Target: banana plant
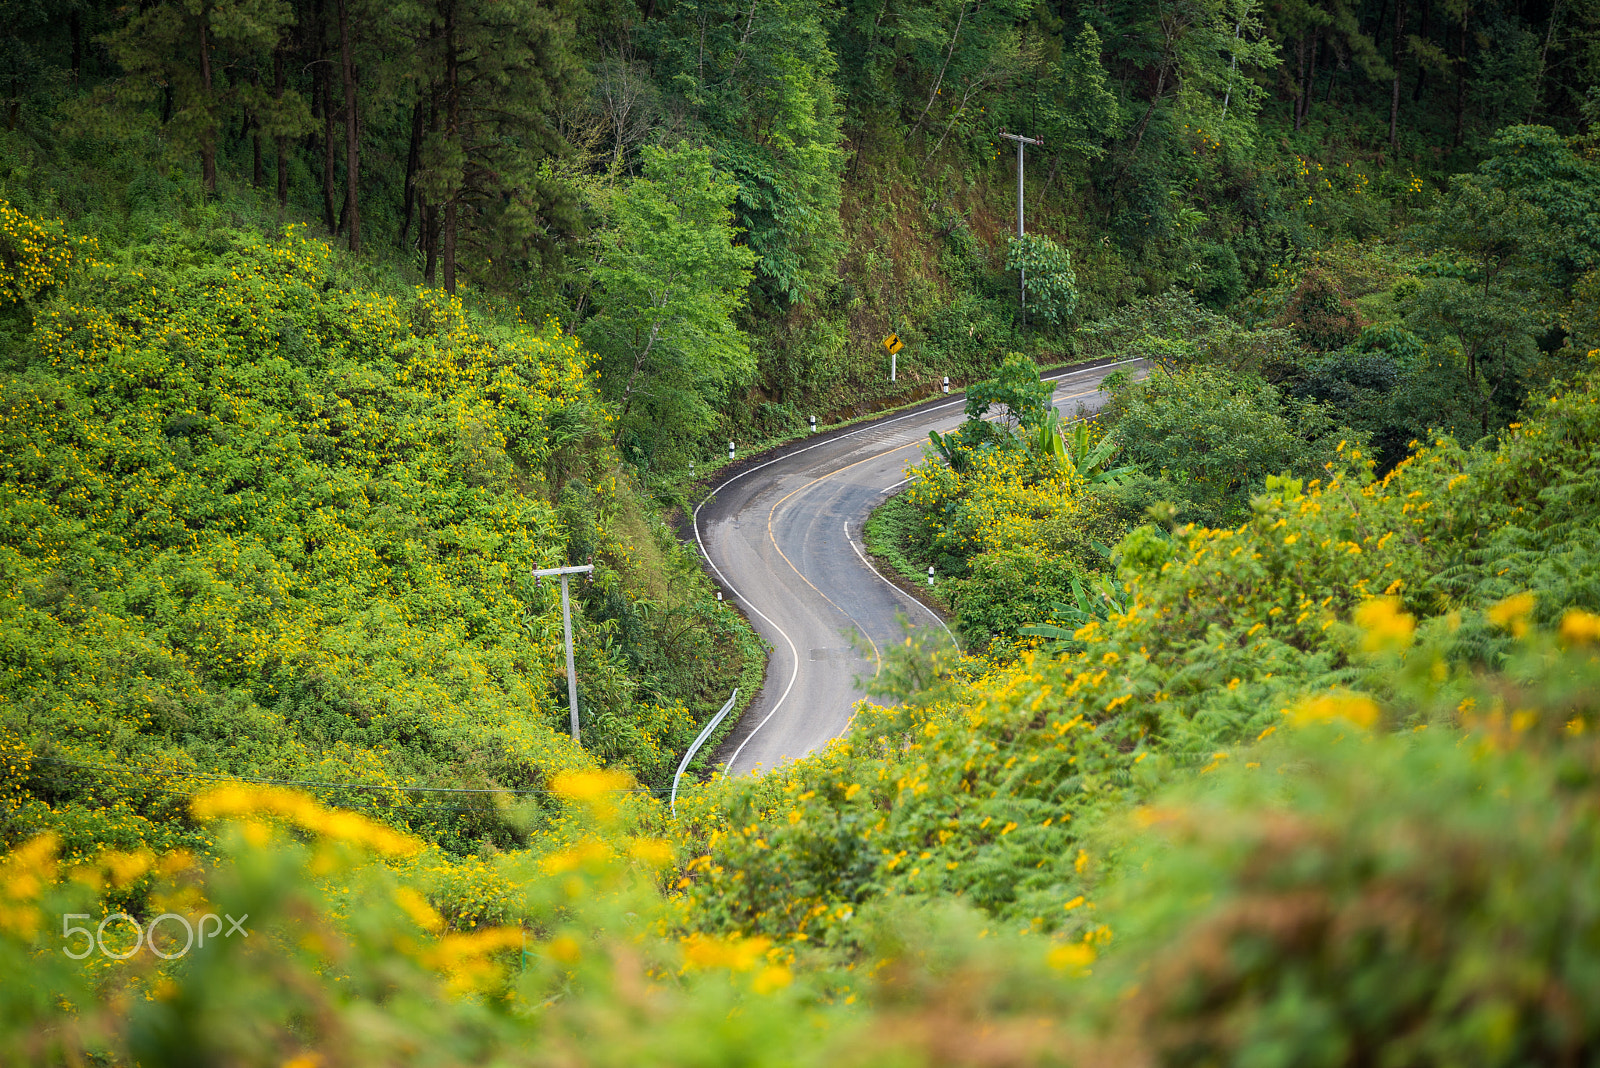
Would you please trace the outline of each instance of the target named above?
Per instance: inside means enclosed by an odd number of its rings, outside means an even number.
[[[1066,468],[1089,484],[1115,484],[1136,469],[1133,465],[1125,465],[1113,468],[1107,465],[1120,448],[1111,436],[1103,438],[1097,443],[1091,444],[1087,424],[1081,421],[1073,424],[1070,442],[1063,443],[1067,456]]]
[[[1032,431],[1028,444],[1032,452],[1042,459],[1053,459],[1058,467],[1071,468],[1071,459],[1061,432],[1059,411],[1052,408],[1042,422]]]
[[[1117,581],[1100,575],[1087,589],[1075,575],[1070,582],[1074,604],[1052,602],[1050,615],[1059,622],[1030,624],[1018,628],[1019,635],[1038,637],[1054,641],[1072,641],[1075,631],[1093,620],[1106,621],[1113,612],[1126,612],[1128,591]]]
[[[929,430],[929,437],[934,447],[950,468],[958,473],[962,471],[964,464],[964,457],[954,434],[947,436],[941,436],[939,432]]]
[[[1073,424],[1070,433],[1062,428],[1059,412],[1052,409],[1040,425],[1028,435],[1027,444],[1036,457],[1052,460],[1059,469],[1078,476],[1088,484],[1114,483],[1133,470],[1132,465],[1108,469],[1107,464],[1119,449],[1110,437],[1091,445],[1087,424],[1081,421]]]

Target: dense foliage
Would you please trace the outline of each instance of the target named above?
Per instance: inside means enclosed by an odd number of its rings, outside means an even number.
[[[0,59],[8,181],[53,189],[53,213],[117,215],[107,176],[121,168],[131,201],[174,188],[277,212],[450,293],[467,284],[512,297],[537,320],[555,314],[580,337],[610,337],[641,296],[617,284],[652,256],[632,205],[649,198],[657,153],[700,152],[717,174],[719,210],[729,209],[739,257],[691,267],[690,292],[723,292],[731,359],[716,386],[715,431],[664,443],[641,433],[625,457],[652,476],[672,476],[729,435],[760,438],[797,429],[807,413],[842,413],[921,390],[944,375],[981,381],[1006,350],[1057,360],[1078,348],[1073,328],[1178,285],[1215,310],[1237,306],[1344,240],[1381,241],[1409,228],[1426,256],[1447,248],[1410,328],[1455,335],[1462,381],[1440,386],[1479,414],[1482,437],[1521,399],[1512,381],[1577,328],[1561,307],[1595,261],[1593,138],[1600,13],[1589,0],[1435,6],[1421,0],[1190,1],[1168,6],[919,1],[737,4],[723,0],[521,0],[484,7],[441,0],[375,6],[365,0],[116,4],[49,0],[5,8],[10,36]],[[1025,165],[1026,236],[1017,241],[1014,159],[1001,130],[1039,138]],[[894,330],[909,343],[892,385],[878,363],[877,340]],[[1022,315],[1018,270],[1035,275],[1035,316]],[[1536,341],[1500,348],[1495,336],[1509,327]],[[1335,278],[1333,304],[1353,295]],[[750,256],[748,293],[736,266]]]
[[[1335,244],[1225,314],[1206,306],[1197,291],[1173,290],[1133,303],[1074,331],[1079,354],[1150,368],[1138,385],[1123,371],[1107,380],[1114,397],[1087,433],[1129,470],[1119,478],[1063,479],[1072,457],[1055,431],[1042,429],[1047,402],[1014,359],[969,389],[968,420],[956,433],[934,438],[936,460],[915,470],[907,498],[923,518],[894,548],[914,570],[932,564],[951,580],[946,595],[968,641],[979,648],[998,638],[1003,651],[1026,626],[1092,601],[1101,615],[1117,599],[1102,550],[1148,516],[1218,526],[1240,522],[1271,475],[1317,478],[1342,444],[1366,451],[1388,472],[1419,442],[1445,434],[1473,442],[1516,420],[1526,398],[1574,376],[1583,361],[1584,326],[1595,315],[1586,295],[1600,250],[1589,231],[1591,190],[1600,187],[1600,168],[1546,129],[1520,126],[1501,132],[1477,171],[1459,176],[1423,220],[1431,250]]]
[[[1600,1047],[1597,784],[1600,777],[1600,7],[1593,1],[1288,0],[1038,5],[1030,0],[500,0],[0,1],[0,860],[0,994],[0,1061],[47,1064],[1292,1064],[1584,1062]],[[910,632],[842,740],[761,780],[688,782],[673,813],[661,800],[678,755],[735,684],[753,693],[764,653],[658,515],[722,451],[933,392],[944,374],[966,389],[967,422],[932,448],[867,534],[948,609],[965,650]],[[1040,362],[1116,361],[1101,414],[1051,410]],[[592,563],[571,588],[582,737],[569,738],[559,589],[530,569]],[[890,384],[883,337],[904,339]]]
[[[1095,937],[1105,914],[1086,908],[1109,871],[1123,870],[1127,813],[1173,783],[1261,759],[1252,747],[1290,723],[1340,717],[1369,729],[1454,732],[1461,724],[1486,723],[1498,730],[1586,731],[1594,692],[1551,668],[1550,651],[1519,653],[1513,638],[1553,625],[1578,644],[1597,626],[1593,474],[1600,452],[1600,398],[1592,368],[1583,386],[1552,398],[1537,418],[1504,436],[1497,449],[1463,451],[1443,438],[1379,480],[1358,450],[1347,450],[1326,481],[1272,477],[1237,529],[1136,530],[1119,546],[1119,576],[1129,589],[1126,609],[1083,625],[1061,655],[1029,654],[1001,669],[911,643],[900,672],[884,685],[907,703],[859,715],[853,735],[818,759],[734,792],[715,814],[711,851],[689,889],[702,920],[781,938],[798,934],[854,953],[896,901],[959,899],[979,908],[1000,927]],[[1168,992],[1205,1017],[1219,1005],[1177,983]],[[1425,776],[1414,803],[1443,805],[1440,781]],[[1546,686],[1559,712],[1543,717],[1530,690]],[[1298,968],[1298,944],[1288,939],[1280,966]],[[1181,899],[1134,906],[1182,912]],[[1238,929],[1241,954],[1254,935],[1248,922]],[[1500,824],[1486,814],[1473,836]],[[1510,672],[1504,681],[1485,681],[1494,668]],[[1294,757],[1279,774],[1300,776]],[[1366,834],[1359,822],[1339,834]]]
[[[1600,371],[1593,370],[1489,451],[1435,443],[1381,480],[1354,454],[1324,486],[1276,478],[1240,528],[1131,536],[1120,549],[1131,607],[1079,632],[1079,650],[987,671],[941,650],[903,655],[891,684],[933,683],[899,708],[864,709],[848,739],[768,778],[697,791],[682,803],[677,831],[704,837],[662,892],[652,874],[674,864],[674,847],[639,834],[655,817],[616,804],[623,778],[584,772],[551,782],[567,813],[559,842],[536,864],[511,856],[478,879],[495,910],[454,914],[463,886],[420,842],[291,794],[229,787],[195,799],[193,818],[221,826],[216,857],[115,852],[64,866],[47,836],[6,859],[0,950],[40,982],[5,986],[6,1045],[32,1063],[85,1053],[161,1060],[186,1051],[248,1064],[347,1056],[396,1062],[761,1063],[1175,1063],[1224,1058],[1344,1064],[1400,1047],[1422,1060],[1509,1064],[1577,1057],[1595,1041],[1596,874],[1600,623],[1588,554],[1589,585],[1551,584],[1542,565],[1572,561],[1573,518],[1594,529]],[[156,909],[249,913],[255,936],[180,954],[176,927],[128,964],[111,961],[68,924],[134,888]],[[1516,527],[1527,540],[1522,571],[1468,564],[1449,587],[1431,580],[1480,533]],[[99,934],[112,954],[133,942],[121,916]],[[69,1011],[43,991],[105,1009]]]
[[[702,720],[761,658],[734,619],[718,609],[695,565],[639,499],[606,446],[607,417],[586,371],[590,357],[557,326],[494,321],[435,289],[373,291],[341,277],[327,247],[294,231],[270,241],[207,219],[103,258],[7,206],[6,284],[32,322],[0,373],[3,595],[0,599],[0,736],[19,753],[0,831],[12,843],[48,827],[70,854],[196,842],[183,798],[211,774],[329,782],[351,803],[458,850],[519,844],[539,821],[548,776],[598,757],[628,766],[659,789]],[[530,569],[573,562],[598,568],[576,591],[583,751],[567,739],[560,598],[552,585],[534,586]],[[401,787],[479,789],[477,794],[406,793]]]

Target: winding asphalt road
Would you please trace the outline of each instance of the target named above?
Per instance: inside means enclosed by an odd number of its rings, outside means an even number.
[[[906,467],[919,461],[930,430],[948,432],[962,423],[964,399],[956,396],[821,438],[730,475],[694,510],[693,529],[700,551],[728,596],[742,605],[773,650],[764,687],[713,758],[731,774],[768,770],[820,748],[847,728],[856,701],[865,696],[855,680],[875,675],[885,646],[904,640],[897,612],[922,625],[944,627],[937,615],[879,574],[865,554],[861,527],[872,510],[904,482]],[[1052,400],[1065,419],[1098,408],[1107,398],[1098,388],[1103,377],[1133,360],[1045,374],[1058,383]]]

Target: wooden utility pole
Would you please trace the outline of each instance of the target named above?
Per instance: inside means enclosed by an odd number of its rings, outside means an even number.
[[[1020,239],[1025,233],[1024,182],[1025,145],[1043,146],[1043,140],[1002,132],[998,136],[1017,142],[1017,234]],[[1020,307],[1022,312],[1024,328],[1026,324],[1026,294],[1025,269],[1020,269],[1019,276]]]

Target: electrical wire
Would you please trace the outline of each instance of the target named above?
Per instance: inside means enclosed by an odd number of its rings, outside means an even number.
[[[192,779],[217,782],[299,787],[311,789],[385,793],[413,793],[459,795],[507,795],[552,796],[548,788],[519,789],[509,788],[456,788],[388,785],[310,780],[217,775],[198,772],[130,766],[116,766],[46,757],[29,757],[29,763],[42,763],[100,771],[129,776],[142,775],[157,777]],[[666,795],[664,790],[647,789],[639,791],[658,798]],[[477,811],[459,805],[460,811]],[[182,793],[186,791],[169,790],[165,792]]]

